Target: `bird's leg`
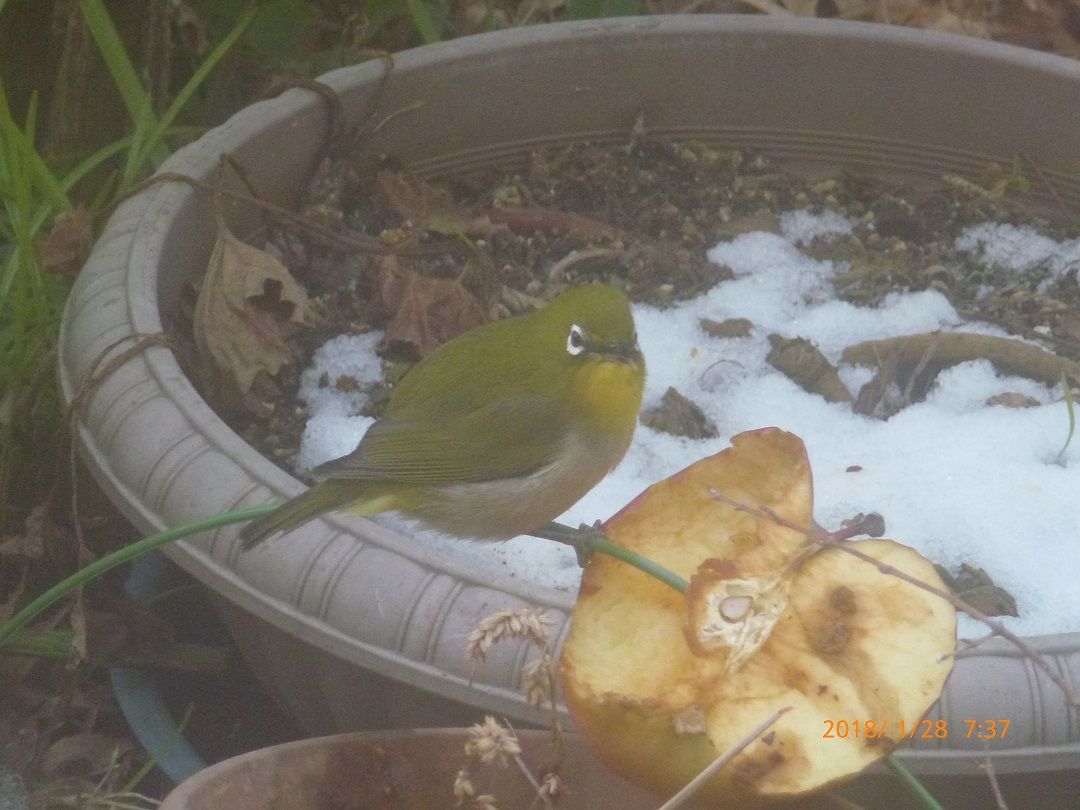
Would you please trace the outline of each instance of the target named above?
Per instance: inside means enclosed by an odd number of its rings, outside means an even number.
[[[599,520],[591,526],[582,523],[578,529],[556,522],[551,522],[528,534],[568,545],[576,550],[579,565],[584,567],[597,551],[621,560],[681,592],[685,592],[688,586],[687,581],[671,571],[636,552],[614,543],[602,532]]]
[[[592,528],[583,523],[578,529],[553,521],[540,528],[531,532],[531,535],[571,546],[575,550],[579,566],[584,567],[590,560],[596,549],[596,543],[599,538],[607,539],[600,529],[600,521],[596,522]]]

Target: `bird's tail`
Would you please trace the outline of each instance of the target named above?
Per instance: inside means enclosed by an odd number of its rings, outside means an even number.
[[[290,530],[325,512],[341,508],[366,499],[362,484],[354,480],[328,479],[317,484],[305,492],[283,503],[275,510],[249,523],[241,532],[242,548],[246,551],[277,532]]]

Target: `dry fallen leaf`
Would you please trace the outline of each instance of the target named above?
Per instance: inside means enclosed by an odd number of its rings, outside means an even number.
[[[821,395],[828,402],[852,402],[853,398],[839,377],[837,370],[814,343],[801,337],[788,339],[776,334],[769,334],[771,349],[766,359],[771,365],[808,392]]]
[[[50,272],[72,277],[76,275],[88,256],[94,240],[93,227],[94,218],[92,214],[84,208],[78,207],[59,213],[54,219],[50,230],[40,247],[42,265]]]
[[[474,296],[456,280],[425,277],[400,266],[394,257],[384,257],[372,291],[373,318],[379,321],[390,319],[385,328],[384,343],[390,347],[400,348],[414,356],[425,357],[443,343],[485,322],[486,318],[484,311]]]
[[[95,559],[58,517],[56,508],[46,499],[32,508],[25,519],[21,533],[0,538],[0,623],[10,617],[21,604],[23,597],[48,584],[59,576],[90,563]]]
[[[378,172],[377,181],[379,189],[394,210],[401,218],[429,231],[446,235],[481,235],[491,230],[491,222],[480,216],[470,209],[454,202],[450,196],[419,180],[389,169]]]
[[[130,753],[132,746],[129,741],[92,731],[87,731],[60,737],[54,741],[42,755],[39,767],[42,782],[58,782],[66,779],[71,780],[76,773],[76,780],[82,783],[84,790],[88,788],[92,791],[96,780],[107,775],[116,768],[121,756]]]
[[[484,209],[475,209],[455,202],[449,195],[419,179],[388,170],[379,173],[377,180],[379,189],[395,212],[404,220],[425,230],[446,235],[486,236],[496,227],[505,227],[517,233],[530,233],[542,231],[573,233],[585,238],[629,242],[633,240],[632,234],[587,216],[552,208],[536,207],[495,207]]]
[[[696,403],[683,395],[673,387],[669,387],[663,396],[659,405],[643,412],[640,417],[641,424],[672,435],[688,437],[694,439],[712,438],[718,435],[716,427]]]
[[[193,330],[199,352],[241,397],[266,395],[266,381],[294,356],[283,337],[303,320],[307,297],[305,290],[275,257],[237,239],[220,220],[219,233],[195,306]]]
[[[881,358],[890,358],[896,355],[899,363],[897,375],[900,380],[928,375],[929,382],[920,387],[928,390],[934,376],[941,370],[963,362],[981,359],[990,360],[999,374],[1024,376],[1049,385],[1057,385],[1062,374],[1072,380],[1080,380],[1080,363],[1054,354],[1042,348],[1011,337],[1002,337],[960,332],[929,332],[878,340],[865,341],[846,348],[842,353],[841,362],[859,365],[881,365]]]
[[[706,318],[699,318],[699,325],[704,332],[712,337],[723,338],[733,338],[746,337],[752,332],[754,325],[750,320],[743,318],[734,318],[719,322]]]
[[[597,555],[586,569],[559,667],[566,699],[576,724],[600,759],[632,781],[670,796],[777,710],[791,707],[764,736],[749,745],[706,784],[702,797],[725,806],[748,806],[795,797],[848,779],[892,751],[936,700],[952,667],[956,620],[951,604],[838,549],[811,550],[805,534],[766,517],[717,501],[712,492],[774,515],[790,526],[812,526],[812,479],[804,447],[797,437],[774,428],[736,435],[730,449],[706,459],[649,488],[603,527],[608,536],[691,581],[685,595],[608,556]],[[852,545],[881,563],[941,588],[934,566],[907,547],[888,540],[866,540]],[[873,721],[872,729],[829,737],[829,722]]]

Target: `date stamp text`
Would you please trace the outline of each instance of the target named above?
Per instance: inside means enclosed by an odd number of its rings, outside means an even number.
[[[966,719],[959,722],[942,719],[936,720],[923,719],[912,723],[906,723],[902,720],[866,720],[825,719],[822,739],[866,739],[871,740],[884,738],[938,740],[946,739],[952,734],[958,734],[967,739],[1004,739],[1012,722],[1008,719]]]

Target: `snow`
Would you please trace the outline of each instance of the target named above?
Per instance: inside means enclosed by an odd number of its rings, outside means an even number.
[[[728,446],[732,434],[772,425],[797,433],[806,443],[814,475],[815,518],[828,529],[859,512],[879,512],[886,518],[886,534],[951,569],[964,562],[981,567],[1017,599],[1021,617],[1004,621],[1014,631],[1028,635],[1080,630],[1080,538],[1080,438],[1059,458],[1068,430],[1068,413],[1061,392],[1024,378],[999,376],[986,360],[965,363],[942,372],[924,402],[908,406],[886,421],[853,414],[850,405],[830,403],[805,391],[766,363],[769,333],[809,339],[836,365],[844,348],[860,342],[934,330],[1006,334],[991,325],[963,321],[944,296],[932,291],[890,294],[878,307],[860,307],[834,299],[829,279],[840,267],[806,256],[799,248],[816,237],[850,232],[854,224],[838,214],[794,211],[781,216],[781,234],[749,233],[711,249],[709,260],[729,266],[736,276],[698,298],[664,310],[638,304],[633,311],[648,369],[644,408],[655,406],[670,385],[698,404],[720,431],[717,439],[694,441],[639,427],[630,451],[616,470],[559,519],[571,525],[608,518],[650,484]],[[372,420],[354,416],[363,401],[363,391],[341,392],[332,387],[335,374],[347,374],[364,383],[379,379],[373,350],[379,333],[336,338],[317,353],[300,395],[312,412],[298,462],[302,470],[351,450]],[[420,540],[480,568],[499,570],[542,585],[573,590],[580,575],[572,550],[530,537],[497,544],[466,542],[423,531]],[[1080,242],[1058,243],[1028,228],[988,223],[966,229],[955,245],[981,261],[1019,272],[1040,263],[1057,276],[1080,265]],[[746,338],[714,338],[702,331],[698,319],[748,318],[755,326]],[[1041,403],[1028,409],[987,405],[987,397],[1016,391]],[[840,377],[853,393],[874,375],[872,369],[839,364]],[[983,631],[976,623],[962,619],[961,635],[978,637]],[[318,387],[325,372],[332,385]]]
[[[956,240],[956,246],[977,256],[982,262],[1016,272],[1025,272],[1041,266],[1049,275],[1040,285],[1040,291],[1066,273],[1080,268],[1080,240],[1076,239],[1059,242],[1041,234],[1031,228],[999,223],[981,223],[965,229]]]

